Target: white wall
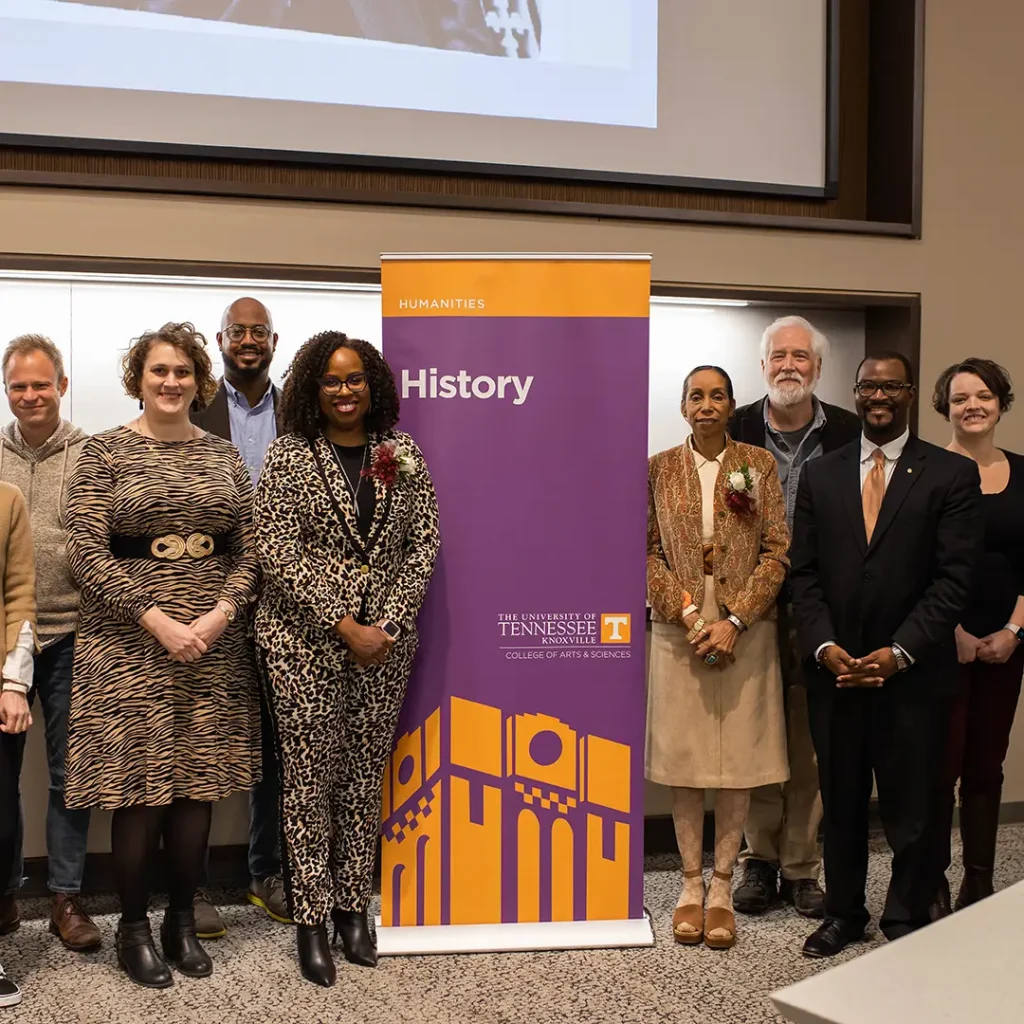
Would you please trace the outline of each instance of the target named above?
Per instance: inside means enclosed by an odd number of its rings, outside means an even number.
[[[830,354],[824,365],[817,394],[827,402],[853,409],[853,382],[865,349],[864,318],[862,311],[782,310],[763,307],[703,306],[668,304],[656,300],[652,305],[650,356],[649,450],[651,454],[678,445],[690,432],[680,413],[680,400],[685,376],[694,366],[707,363],[722,366],[732,378],[738,404],[750,403],[766,393],[760,366],[759,346],[763,330],[778,316],[797,312],[807,316],[830,339]]]
[[[280,339],[271,374],[279,382],[304,339],[330,327],[381,345],[380,297],[378,289],[275,283],[46,275],[33,278],[0,272],[0,346],[22,332],[46,333],[62,349],[71,382],[62,412],[91,433],[135,418],[138,406],[121,391],[119,361],[132,338],[169,320],[190,320],[207,336],[216,373],[222,372],[215,339],[223,309],[240,295],[254,295],[270,308]],[[717,363],[733,376],[738,402],[749,402],[765,393],[759,365],[759,343],[764,327],[782,312],[803,312],[829,336],[833,346],[818,392],[827,401],[849,406],[856,367],[865,349],[862,313],[769,309],[765,307],[697,306],[654,300],[651,311],[649,452],[679,444],[689,431],[678,410],[685,373],[700,363]],[[41,714],[30,732],[22,781],[26,823],[25,857],[44,856],[47,779]],[[248,804],[245,794],[238,794],[217,806],[211,839],[214,845],[247,842]],[[88,848],[96,852],[109,850],[109,815],[95,813]],[[648,784],[646,812],[660,815],[671,811],[667,790]],[[12,419],[6,403],[0,403],[0,424]]]

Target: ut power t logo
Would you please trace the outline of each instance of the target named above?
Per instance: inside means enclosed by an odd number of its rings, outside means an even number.
[[[601,614],[601,644],[629,644],[631,636],[631,614],[609,614]]]

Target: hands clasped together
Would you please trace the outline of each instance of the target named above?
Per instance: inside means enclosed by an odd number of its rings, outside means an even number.
[[[187,625],[169,616],[157,607],[150,608],[139,621],[160,643],[168,653],[170,660],[182,663],[191,663],[198,660],[216,643],[230,622],[228,613],[219,601],[212,610],[198,617]]]
[[[687,640],[694,651],[694,655],[709,667],[720,668],[735,661],[734,652],[736,642],[740,631],[732,621],[724,619],[708,625],[698,611],[693,611],[683,617],[683,624],[687,632]],[[684,594],[684,607],[691,605],[690,594]]]
[[[9,690],[0,693],[0,732],[11,735],[19,734],[26,731],[31,726],[33,721],[27,697],[22,693]]]
[[[335,631],[347,645],[351,657],[361,668],[377,664],[383,664],[388,658],[394,645],[394,640],[381,629],[379,624],[372,626],[365,626],[358,624],[352,616],[348,616],[336,624]]]
[[[961,664],[968,664],[978,661],[989,664],[1005,664],[1020,645],[1018,640],[1006,627],[980,639],[958,626],[956,632],[958,659]]]
[[[836,676],[838,688],[874,688],[881,687],[885,681],[897,672],[899,667],[892,649],[888,647],[879,649],[861,658],[855,658],[836,644],[831,644],[821,655],[820,663]]]

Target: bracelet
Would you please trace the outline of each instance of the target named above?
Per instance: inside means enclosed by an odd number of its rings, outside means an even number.
[[[692,644],[698,637],[702,635],[706,623],[703,617],[701,617],[688,632],[686,638],[688,642]]]
[[[746,630],[745,624],[734,614],[730,613],[727,617],[727,621],[733,624],[741,634]]]

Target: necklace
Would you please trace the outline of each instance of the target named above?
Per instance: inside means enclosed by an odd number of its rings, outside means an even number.
[[[358,512],[358,496],[364,480],[363,472],[366,468],[366,464],[369,451],[369,442],[364,447],[362,461],[357,485],[353,486],[348,473],[338,453],[337,447],[332,441],[331,448],[335,461],[342,473],[349,490],[352,496],[353,504]]]
[[[154,436],[152,432],[145,429],[141,416],[133,421],[137,433],[155,440],[165,440]],[[194,424],[190,423],[189,426],[190,432],[189,437],[175,440],[192,440],[199,436],[197,430]]]

